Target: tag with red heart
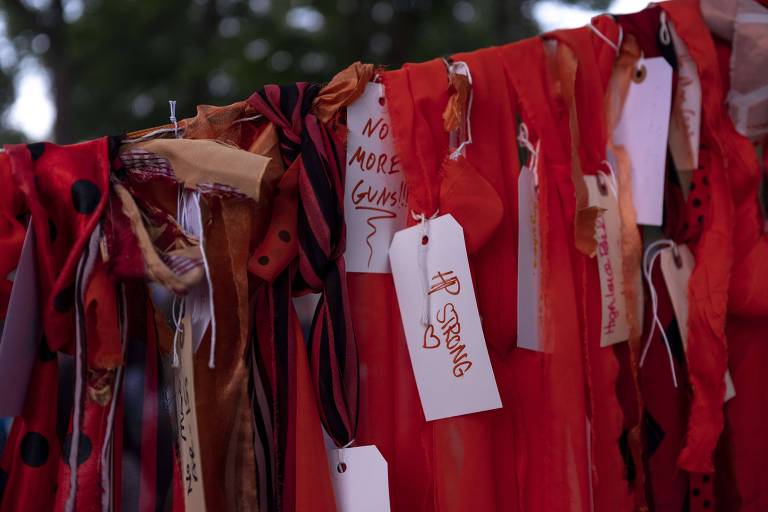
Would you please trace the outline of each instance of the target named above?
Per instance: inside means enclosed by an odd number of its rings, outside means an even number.
[[[428,421],[502,407],[483,333],[472,282],[462,226],[449,214],[425,222],[425,226],[417,226],[397,232],[390,248],[390,261],[410,356],[423,409]]]

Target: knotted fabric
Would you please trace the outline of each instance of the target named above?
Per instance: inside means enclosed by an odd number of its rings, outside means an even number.
[[[325,126],[311,111],[313,100],[321,89],[317,84],[299,83],[286,86],[269,85],[251,96],[247,102],[277,128],[281,154],[285,167],[296,167],[299,195],[297,216],[298,270],[294,287],[300,291],[310,290],[321,294],[307,343],[314,387],[319,401],[320,414],[324,427],[338,445],[343,446],[354,438],[357,421],[358,389],[357,350],[350,322],[343,255],[345,238],[343,211],[343,145],[339,144],[330,128]],[[282,333],[288,329],[274,329],[273,336],[275,345],[285,344]],[[280,294],[280,300],[290,300],[290,294]],[[272,301],[279,298],[273,294]]]

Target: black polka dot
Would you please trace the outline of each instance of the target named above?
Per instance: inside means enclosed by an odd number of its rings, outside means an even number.
[[[56,240],[57,236],[57,228],[53,221],[49,219],[48,221],[49,237],[50,241],[53,242]]]
[[[1,468],[0,469],[0,502],[2,502],[2,500],[4,492],[7,482],[8,478],[8,474]]]
[[[710,500],[704,500],[702,506],[703,504],[703,508],[710,508],[711,504]]]
[[[50,362],[56,359],[56,352],[52,351],[47,343],[47,339],[45,335],[41,338],[38,354],[39,359],[43,362]]]
[[[39,467],[45,464],[48,458],[49,452],[49,444],[46,438],[41,434],[34,432],[27,432],[21,442],[21,458],[24,463],[31,467]]]
[[[703,224],[704,220],[704,216],[703,215],[699,215],[697,218],[697,222],[700,224]]]
[[[71,286],[66,287],[59,291],[54,298],[53,304],[56,311],[63,314],[69,311],[73,307],[74,303],[74,284],[69,285]]]
[[[699,198],[695,198],[694,200],[693,198],[692,205],[696,208],[697,208],[701,206],[701,201]]]
[[[92,451],[92,443],[88,436],[81,432],[79,435],[79,444],[77,458],[77,465],[80,466],[88,459]],[[72,435],[70,432],[66,437],[62,449],[62,457],[67,464],[69,461],[72,439]]]
[[[693,488],[692,490],[692,494],[694,497],[698,497],[700,494],[700,490],[697,488]]]
[[[291,236],[289,232],[285,230],[281,230],[278,235],[281,240],[286,243],[290,242],[291,238]]]
[[[692,191],[694,191],[696,187],[696,186],[695,182],[691,182],[689,190]]]
[[[32,159],[34,161],[41,157],[45,150],[45,143],[41,142],[33,143],[26,145],[29,151]]]
[[[710,476],[708,475],[703,475],[702,480],[704,483],[708,483],[710,480]]]
[[[703,178],[702,176],[702,183],[705,185],[709,185],[709,182],[708,177],[704,176]]]
[[[84,214],[91,214],[97,207],[101,197],[101,193],[96,184],[88,180],[78,180],[71,186],[71,197],[74,209],[78,212]]]
[[[262,265],[268,265],[270,260],[268,256],[265,255],[258,258],[258,262]]]

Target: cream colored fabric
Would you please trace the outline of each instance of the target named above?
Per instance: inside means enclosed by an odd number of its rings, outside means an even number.
[[[262,184],[264,176],[271,159],[267,157],[256,154],[212,140],[170,139],[156,139],[137,143],[131,148],[144,150],[164,157],[169,161],[178,182],[190,188],[195,188],[202,184],[217,184],[231,187],[253,199],[258,203],[262,196]]]

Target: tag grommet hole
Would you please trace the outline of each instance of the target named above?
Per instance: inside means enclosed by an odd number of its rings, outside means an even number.
[[[337,464],[337,468],[336,469],[338,473],[342,474],[346,472],[347,468],[347,464],[343,462],[341,462]]]
[[[636,67],[634,71],[632,76],[632,80],[636,83],[642,83],[645,79],[647,74],[647,70],[645,65],[641,64]]]
[[[382,106],[384,106],[386,102],[384,96],[380,96],[378,100],[379,104]]]
[[[429,238],[427,235],[423,235],[425,236],[422,236],[421,243],[423,245],[427,245],[429,242]]]
[[[603,196],[607,196],[608,194],[608,188],[604,178],[601,173],[598,172],[596,176],[597,176],[597,181],[598,189],[601,195]]]

